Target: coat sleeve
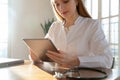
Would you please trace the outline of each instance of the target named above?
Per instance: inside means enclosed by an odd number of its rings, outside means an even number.
[[[92,67],[98,67],[111,68],[113,59],[113,56],[108,43],[106,39],[103,31],[101,27],[101,25],[98,20],[95,20],[94,23],[91,28],[91,32],[92,34],[89,41],[89,45],[90,53],[94,55],[91,56],[79,57],[80,62],[80,66],[85,67],[83,66]]]

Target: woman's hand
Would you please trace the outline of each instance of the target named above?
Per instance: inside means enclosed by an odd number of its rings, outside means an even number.
[[[34,61],[35,62],[40,62],[40,61],[37,57],[32,50],[31,48],[30,51],[30,55],[29,56],[30,60]]]
[[[59,50],[59,53],[58,53],[51,51],[48,50],[46,55],[54,61],[64,67],[66,67],[71,68],[75,66],[79,66],[80,62],[76,54],[71,55],[66,53],[64,53],[64,52]]]

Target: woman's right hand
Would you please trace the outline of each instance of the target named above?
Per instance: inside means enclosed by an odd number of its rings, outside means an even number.
[[[31,48],[30,51],[29,59],[34,62],[40,62],[40,61],[37,57],[32,50]]]

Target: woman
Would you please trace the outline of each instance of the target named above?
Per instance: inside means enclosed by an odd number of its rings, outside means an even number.
[[[75,66],[86,67],[99,67],[110,68],[112,65],[112,59],[113,59],[111,51],[110,51],[108,43],[106,41],[104,33],[102,29],[98,20],[93,20],[86,10],[81,0],[51,0],[52,6],[56,16],[58,20],[54,22],[51,26],[47,35],[46,34],[46,38],[48,38],[52,41],[59,51],[59,53],[58,53],[51,51],[48,50],[47,54],[46,55],[51,59],[61,65],[65,67],[70,67],[70,68]],[[31,51],[31,56],[34,61],[37,59]]]

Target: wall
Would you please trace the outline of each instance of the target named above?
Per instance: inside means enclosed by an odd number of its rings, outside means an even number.
[[[42,29],[40,25],[40,23],[45,23],[43,22],[54,17],[53,14],[50,2],[48,1],[50,0],[8,0],[9,2],[8,1],[9,9],[9,29],[8,27],[9,32],[8,39],[9,39],[8,44],[9,42],[8,47],[8,56],[12,58],[15,58],[28,59],[29,50],[28,49],[24,43],[22,39],[25,38],[37,38],[44,37],[44,35]]]

